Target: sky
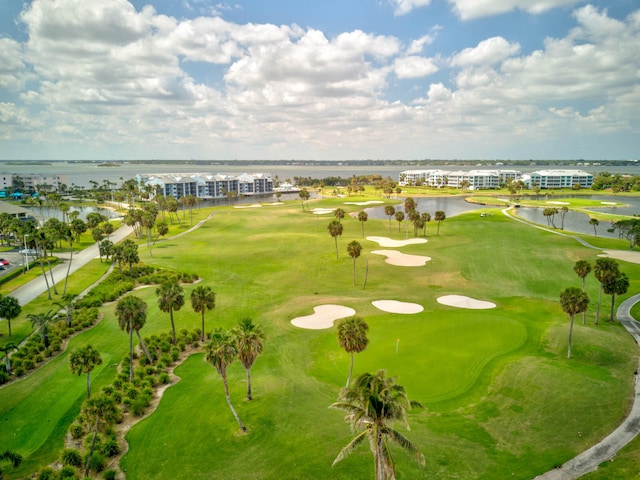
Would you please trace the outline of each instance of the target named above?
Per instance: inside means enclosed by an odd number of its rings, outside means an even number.
[[[230,3],[205,0],[0,0],[0,160],[153,159],[251,160],[454,159],[640,159],[640,3],[636,0],[373,0],[237,0]]]

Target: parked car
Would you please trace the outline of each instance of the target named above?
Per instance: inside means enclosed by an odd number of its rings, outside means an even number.
[[[0,265],[6,266],[10,264],[10,262],[5,259],[0,259]]]

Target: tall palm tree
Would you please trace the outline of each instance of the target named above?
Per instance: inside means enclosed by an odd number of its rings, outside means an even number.
[[[101,395],[91,399],[87,400],[83,406],[81,414],[83,421],[87,426],[90,433],[94,433],[89,453],[87,457],[84,474],[84,478],[88,477],[89,469],[91,460],[95,447],[97,437],[99,432],[106,430],[119,420],[120,415],[120,411],[113,398],[105,395]]]
[[[591,265],[588,261],[584,260],[578,260],[575,264],[573,268],[576,273],[582,280],[582,291],[585,291],[585,282],[586,276],[590,273],[592,269]],[[586,322],[586,310],[582,314],[582,320],[583,326]]]
[[[19,301],[15,297],[9,296],[4,296],[0,295],[0,318],[3,318],[7,320],[8,328],[8,336],[11,337],[12,335],[11,325],[11,321],[19,316],[21,312],[21,307]]]
[[[603,290],[605,294],[611,295],[611,299],[610,322],[614,322],[614,317],[615,295],[624,295],[628,290],[630,283],[629,279],[626,274],[621,272],[619,275],[612,279],[608,282],[603,285]]]
[[[608,258],[598,258],[595,263],[594,270],[594,275],[600,283],[600,287],[598,297],[598,301],[596,309],[595,325],[599,325],[599,317],[601,300],[604,284],[609,283],[619,275],[619,269],[618,264],[615,260]]]
[[[396,211],[395,214],[395,219],[398,223],[398,230],[400,233],[401,224],[404,220],[405,216],[404,212],[400,211]]]
[[[89,400],[91,393],[91,373],[94,367],[102,364],[103,360],[99,352],[90,345],[86,345],[86,346],[78,348],[71,352],[69,359],[70,369],[73,374],[81,375],[87,373],[87,397]]]
[[[367,439],[374,458],[376,480],[384,480],[395,479],[395,463],[391,455],[390,442],[397,444],[415,457],[420,464],[425,465],[424,456],[413,443],[389,424],[400,419],[409,430],[406,415],[407,411],[413,407],[421,407],[420,403],[409,400],[404,387],[396,383],[395,377],[386,377],[385,370],[380,370],[375,374],[365,373],[357,377],[352,388],[346,388],[341,390],[338,402],[334,403],[330,407],[347,412],[345,419],[354,431],[362,429],[341,451],[333,462],[333,466],[350,454],[359,445]]]
[[[118,320],[118,324],[122,331],[126,331],[129,335],[130,365],[129,380],[133,381],[133,333],[136,326],[142,324],[146,321],[147,309],[147,305],[145,301],[133,295],[128,295],[119,300],[116,306],[115,313]]]
[[[345,351],[351,355],[351,363],[348,377],[346,383],[346,387],[349,387],[352,375],[354,363],[354,353],[359,353],[365,350],[369,341],[367,337],[369,326],[363,318],[358,316],[352,316],[339,320],[336,324],[338,343]]]
[[[30,321],[35,330],[34,330],[41,338],[46,348],[50,347],[49,346],[49,337],[48,337],[50,329],[49,326],[51,322],[55,319],[56,315],[52,309],[46,313],[32,314],[28,314],[27,317]]]
[[[368,219],[368,213],[363,210],[361,210],[358,214],[357,219],[361,222],[362,230],[362,236],[364,239],[364,224]]]
[[[179,285],[177,281],[169,281],[164,283],[155,290],[158,297],[158,305],[161,311],[168,313],[169,312],[172,330],[172,340],[173,344],[176,344],[176,335],[173,311],[179,311],[185,302],[183,288]]]
[[[205,311],[213,309],[215,307],[216,293],[208,286],[199,285],[193,289],[190,296],[192,308],[196,313],[201,313],[201,341],[204,342],[205,336]]]
[[[229,391],[226,371],[228,366],[235,360],[238,352],[233,336],[228,331],[218,328],[212,334],[211,341],[205,347],[205,360],[212,364],[222,379],[224,384],[226,400],[231,411],[243,432],[246,432],[246,428],[240,419],[236,411],[231,402]]]
[[[347,245],[347,250],[349,254],[353,259],[353,286],[356,282],[356,259],[360,256],[362,249],[360,243],[354,240]]]
[[[599,224],[599,220],[595,218],[590,218],[589,223],[589,224],[593,226],[594,230],[594,236],[597,236],[597,230],[596,228]]]
[[[329,223],[328,228],[330,235],[334,238],[336,251],[336,259],[339,259],[338,253],[338,249],[337,240],[338,236],[341,236],[343,232],[343,225],[337,220],[333,220]]]
[[[260,325],[253,323],[252,318],[244,318],[238,322],[238,325],[231,331],[235,338],[238,359],[239,359],[246,371],[247,381],[247,400],[252,401],[252,396],[251,378],[250,371],[258,355],[262,352],[265,336],[263,331]]]
[[[74,312],[75,314],[77,295],[73,294],[62,294],[62,302],[55,302],[53,303],[63,309],[67,320],[67,327],[71,327],[73,322]]]
[[[446,215],[444,211],[439,210],[437,211],[436,211],[434,216],[434,220],[438,222],[437,229],[437,235],[439,235],[440,223],[446,219]]]
[[[388,218],[389,222],[389,229],[391,235],[391,220],[392,216],[394,216],[396,212],[394,207],[390,205],[386,205],[384,210],[386,215],[390,218]]]
[[[338,221],[339,223],[345,216],[346,212],[341,208],[338,208],[333,211],[335,217]]]
[[[589,298],[587,294],[579,288],[573,287],[569,287],[560,293],[560,303],[562,310],[570,316],[570,328],[568,344],[568,350],[567,359],[571,358],[572,339],[574,319],[575,315],[584,311],[588,308]]]

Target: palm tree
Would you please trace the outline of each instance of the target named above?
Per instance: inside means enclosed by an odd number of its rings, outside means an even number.
[[[328,228],[330,235],[334,238],[335,242],[336,252],[336,259],[338,259],[338,249],[337,240],[338,236],[341,236],[343,232],[343,225],[337,220],[333,220],[329,223]]]
[[[5,461],[10,461],[15,469],[17,468],[23,460],[23,456],[10,450],[6,450],[0,454],[0,462]],[[0,469],[0,479],[4,478]]]
[[[423,221],[423,233],[426,238],[427,230],[427,223],[431,221],[431,215],[427,212],[425,212],[421,214],[421,217]]]
[[[338,402],[334,403],[330,407],[347,412],[345,419],[354,431],[363,428],[341,451],[333,462],[333,466],[353,452],[358,445],[367,440],[374,457],[376,480],[395,479],[395,466],[389,446],[390,441],[395,443],[413,455],[421,465],[425,464],[424,456],[411,441],[389,425],[392,421],[401,420],[409,430],[406,415],[407,411],[413,407],[421,407],[420,403],[409,400],[404,387],[396,383],[395,377],[385,378],[385,370],[380,370],[375,374],[365,373],[357,377],[352,388],[346,388],[341,390]]]
[[[629,279],[626,274],[621,272],[621,273],[611,280],[603,285],[603,290],[605,294],[611,295],[611,299],[610,322],[614,322],[614,315],[615,295],[624,295],[628,290],[630,283]]]
[[[362,246],[357,241],[353,241],[348,244],[347,249],[348,253],[353,259],[353,286],[356,282],[356,260],[360,255],[362,250]]]
[[[193,310],[197,313],[201,313],[201,319],[202,323],[201,332],[201,341],[204,342],[205,336],[205,311],[213,309],[215,307],[216,293],[212,291],[211,287],[200,285],[194,288],[190,297]]]
[[[169,281],[164,283],[156,289],[156,293],[158,296],[158,305],[161,311],[168,313],[169,312],[172,330],[172,341],[175,346],[176,342],[176,336],[173,312],[179,310],[185,304],[183,288],[179,285],[177,281]]]
[[[30,321],[35,330],[34,330],[41,338],[46,349],[49,347],[49,324],[55,319],[56,315],[52,309],[46,313],[32,314],[28,314],[27,317]]]
[[[342,208],[338,208],[333,211],[335,217],[340,223],[343,218],[344,218],[346,213],[345,212]]]
[[[63,309],[67,319],[67,327],[71,327],[73,322],[74,312],[75,312],[77,295],[73,294],[62,294],[62,302],[55,302],[53,303]]]
[[[596,228],[599,224],[599,220],[595,218],[590,218],[589,220],[589,224],[593,226],[594,230],[594,236],[597,236],[597,230]]]
[[[398,230],[400,233],[401,224],[404,220],[405,216],[404,212],[398,210],[398,211],[395,212],[395,218],[398,223]]]
[[[251,401],[252,397],[251,378],[250,371],[258,355],[262,352],[265,336],[260,325],[254,324],[251,318],[244,318],[238,322],[238,325],[231,331],[235,338],[238,359],[239,359],[246,371],[247,379],[247,400]]]
[[[228,331],[218,328],[212,334],[211,341],[205,347],[205,360],[210,363],[215,367],[217,372],[222,378],[225,390],[225,396],[229,407],[236,420],[243,432],[246,432],[246,428],[240,419],[231,402],[226,372],[227,367],[234,361],[238,353],[237,347],[233,337]]]
[[[18,348],[14,343],[10,342],[0,346],[0,351],[4,354],[5,358],[5,369],[7,374],[11,374],[11,365],[10,358],[9,354]]]
[[[574,266],[574,270],[578,276],[582,279],[582,290],[585,291],[585,280],[587,275],[591,272],[592,268],[589,262],[585,260],[578,260]],[[582,316],[582,320],[583,326],[586,322],[586,310]]]
[[[88,427],[89,432],[93,433],[93,437],[89,453],[87,457],[84,474],[84,478],[88,477],[89,469],[91,460],[95,447],[97,437],[99,432],[104,431],[117,422],[120,416],[120,411],[113,398],[105,395],[100,396],[87,400],[84,405],[82,411],[82,417],[83,421]]]
[[[354,363],[354,353],[359,353],[365,350],[369,341],[367,337],[369,326],[363,318],[358,316],[352,316],[339,320],[336,324],[336,328],[338,343],[345,351],[351,355],[351,363],[348,377],[346,383],[346,387],[349,387],[352,375]]]
[[[579,313],[586,311],[589,303],[589,298],[587,294],[579,288],[573,287],[569,287],[560,293],[560,303],[562,310],[570,316],[570,328],[568,344],[568,352],[567,359],[571,358],[572,336],[573,330],[574,316]]]
[[[392,216],[394,216],[396,212],[394,207],[390,205],[386,205],[384,210],[386,215],[389,217],[389,229],[391,235],[391,220]]]
[[[118,301],[115,311],[119,326],[121,330],[126,331],[129,335],[130,365],[129,380],[133,381],[133,333],[136,326],[143,325],[146,320],[147,310],[147,305],[145,301],[133,295],[128,295]]]
[[[303,212],[306,211],[305,202],[310,199],[310,194],[306,188],[302,188],[299,192],[299,196],[301,200],[301,203]]]
[[[601,298],[604,284],[609,283],[619,275],[618,263],[614,260],[609,258],[598,258],[595,263],[594,270],[594,275],[600,283],[596,313],[595,324],[599,325],[599,315],[601,302]]]
[[[12,335],[11,325],[11,321],[19,316],[21,312],[21,307],[19,301],[15,297],[9,296],[4,296],[0,295],[0,318],[3,318],[7,320],[8,328],[8,336],[11,337]]]
[[[439,210],[437,211],[436,211],[434,216],[434,220],[438,222],[437,229],[437,235],[439,235],[439,231],[441,222],[445,220],[446,216],[444,211]]]
[[[358,214],[357,219],[361,222],[362,228],[362,236],[364,239],[364,224],[368,219],[368,213],[363,210],[361,210]]]
[[[73,374],[81,375],[85,373],[87,374],[87,397],[89,400],[91,393],[91,373],[95,366],[103,364],[102,358],[99,352],[90,345],[83,346],[85,347],[78,348],[71,352],[69,359],[71,373]]]

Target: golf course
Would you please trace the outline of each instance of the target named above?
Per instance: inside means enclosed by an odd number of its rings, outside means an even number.
[[[563,236],[516,221],[495,209],[485,216],[479,210],[427,223],[425,241],[383,246],[380,239],[413,240],[413,227],[393,220],[357,220],[363,207],[348,201],[383,201],[376,208],[392,205],[401,210],[402,202],[373,195],[348,198],[320,198],[305,203],[292,195],[282,202],[242,209],[227,205],[193,208],[148,250],[146,238],[136,239],[142,264],[197,275],[199,282],[183,284],[186,304],[174,314],[176,330],[200,328],[201,317],[187,301],[197,285],[209,286],[216,294],[215,308],[205,312],[206,332],[234,327],[240,319],[251,318],[265,332],[264,348],[251,370],[253,400],[246,400],[246,372],[238,360],[227,368],[230,398],[247,431],[241,432],[228,406],[221,378],[198,347],[175,368],[176,378],[163,393],[153,413],[127,427],[126,446],[117,466],[128,480],[217,479],[373,479],[375,463],[367,442],[332,467],[340,451],[355,435],[339,410],[331,409],[347,379],[351,357],[337,342],[335,327],[305,328],[294,320],[314,315],[314,308],[329,305],[350,308],[369,325],[367,349],[355,355],[354,376],[386,370],[422,408],[408,410],[409,431],[400,421],[394,425],[426,458],[423,466],[400,447],[391,446],[398,479],[527,480],[555,468],[597,442],[618,426],[630,409],[639,350],[629,333],[617,322],[609,322],[611,296],[602,294],[599,325],[594,324],[600,286],[592,272],[584,281],[590,301],[584,325],[580,314],[574,320],[571,359],[567,358],[570,317],[560,308],[559,295],[566,288],[583,286],[573,267],[581,259],[593,265],[603,250],[629,250],[628,241],[581,235],[595,249]],[[120,363],[129,354],[129,336],[118,326],[115,301],[103,305],[96,325],[72,337],[64,351],[26,376],[0,387],[0,450],[13,450],[25,458],[19,467],[1,466],[5,479],[25,478],[59,461],[67,433],[86,397],[86,377],[70,373],[69,352],[88,343],[100,352],[103,362],[92,371],[92,388],[95,393],[115,381]],[[636,440],[586,479],[637,478],[640,459],[640,441]],[[170,316],[159,308],[155,286],[130,292],[148,304],[146,323],[139,333],[146,338],[171,332]],[[70,278],[70,290],[77,294],[106,270],[107,264],[96,259]],[[616,297],[616,304],[640,291],[640,264],[616,260],[631,282],[627,293]],[[44,294],[11,323],[16,333],[31,330],[26,314],[54,308]],[[335,209],[345,210],[342,234],[335,238],[328,231]],[[388,261],[399,255],[429,258],[415,265]],[[355,260],[346,248],[354,240],[363,247]],[[387,312],[379,305],[410,306],[406,311]],[[0,345],[7,342],[6,325],[2,322]],[[200,227],[177,236],[203,219]],[[639,319],[637,304],[632,313]]]

